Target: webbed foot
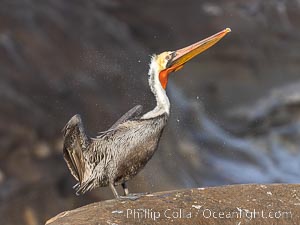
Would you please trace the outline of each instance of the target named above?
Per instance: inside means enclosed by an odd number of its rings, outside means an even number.
[[[146,195],[150,193],[129,193],[128,195],[124,196],[119,196],[119,199],[122,200],[128,200],[126,199],[134,201],[140,198],[141,197]]]

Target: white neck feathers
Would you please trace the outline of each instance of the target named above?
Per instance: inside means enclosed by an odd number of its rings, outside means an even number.
[[[165,90],[162,86],[159,80],[159,73],[160,71],[157,63],[154,55],[151,60],[149,72],[148,71],[149,79],[149,85],[156,99],[157,104],[155,108],[142,116],[142,119],[148,119],[156,117],[161,115],[165,113],[169,116],[170,107],[170,103]]]

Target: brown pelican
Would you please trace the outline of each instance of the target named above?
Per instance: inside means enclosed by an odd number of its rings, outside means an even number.
[[[84,193],[97,187],[111,186],[110,187],[115,197],[120,197],[115,187],[121,184],[124,190],[125,196],[129,193],[126,182],[137,174],[146,164],[150,160],[157,148],[161,135],[169,117],[170,103],[166,93],[166,87],[170,73],[180,70],[186,62],[215,44],[227,34],[231,30],[228,28],[220,32],[196,43],[176,51],[169,51],[156,55],[152,55],[149,72],[149,85],[156,99],[157,104],[154,109],[142,115],[142,106],[138,105],[131,109],[124,115],[108,130],[100,133],[100,135],[94,138],[88,137],[85,132],[80,115],[73,116],[63,129],[64,141],[63,154],[66,162],[72,174],[78,182],[74,187],[77,194]]]

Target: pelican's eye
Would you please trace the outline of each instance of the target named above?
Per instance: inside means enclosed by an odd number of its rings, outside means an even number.
[[[166,68],[169,68],[170,67],[172,63],[172,59],[176,56],[176,52],[172,52],[170,53],[167,55],[166,55],[165,59],[167,63],[166,66]]]

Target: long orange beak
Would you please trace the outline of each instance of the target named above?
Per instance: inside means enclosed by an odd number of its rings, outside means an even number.
[[[207,38],[184,48],[178,50],[173,53],[173,59],[168,63],[167,67],[176,71],[182,68],[185,63],[206,50],[215,44],[223,38],[227,33],[231,32],[231,28],[226,28],[220,32],[213,35]]]

